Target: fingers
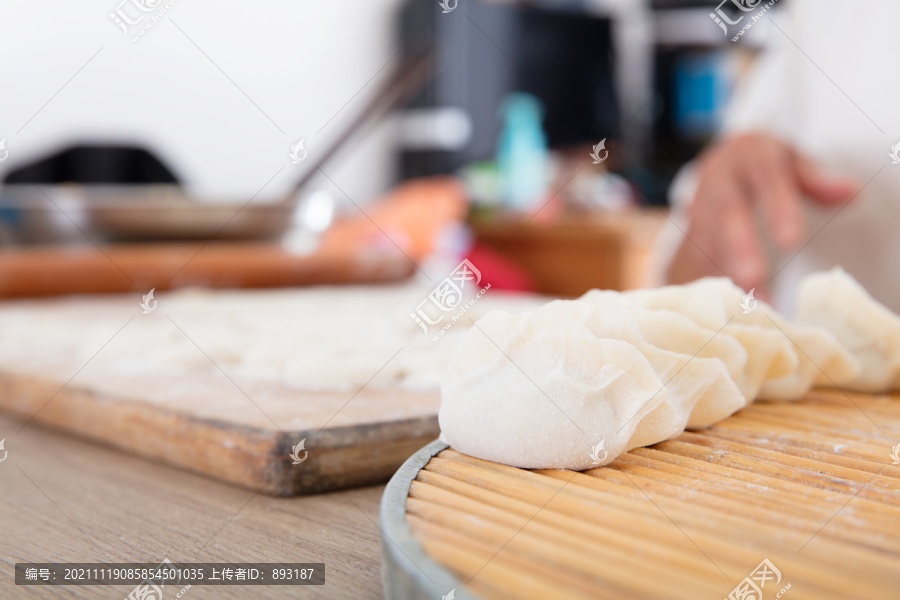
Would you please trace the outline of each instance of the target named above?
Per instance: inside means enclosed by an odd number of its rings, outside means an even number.
[[[745,190],[741,190],[738,186],[723,186],[719,200],[720,209],[718,223],[712,227],[714,255],[727,275],[739,286],[745,289],[762,288],[765,282],[766,272],[766,260],[757,234],[752,207],[752,203]]]
[[[673,260],[667,273],[670,283],[684,283],[705,276],[726,276],[745,289],[755,287],[763,289],[766,272],[766,263],[754,224],[751,200],[746,190],[738,186],[732,174],[714,171],[703,178],[690,209],[690,228],[685,232],[686,237]]]
[[[857,191],[852,182],[824,175],[809,161],[776,138],[761,134],[747,134],[727,140],[705,153],[699,168],[699,183],[691,209],[691,223],[687,235],[690,243],[682,244],[669,270],[669,275],[684,281],[707,275],[728,275],[738,285],[746,289],[756,288],[762,298],[765,294],[767,263],[756,225],[755,212],[761,210],[774,241],[782,250],[791,250],[800,244],[805,234],[803,203],[806,195],[819,203],[828,205],[849,201]]]
[[[698,218],[697,214],[700,202],[695,200],[691,207],[691,224],[687,231],[682,231],[684,237],[668,267],[666,274],[667,282],[673,284],[685,284],[705,276],[723,276],[724,273],[711,258],[714,253],[714,244],[708,228],[702,218]]]
[[[794,161],[798,184],[801,191],[815,201],[826,205],[843,203],[849,200],[857,193],[858,187],[854,182],[829,176],[820,171],[812,162],[795,152]]]
[[[724,272],[712,258],[715,253],[716,246],[711,225],[716,219],[717,205],[709,202],[710,196],[706,191],[711,185],[705,178],[701,178],[701,183],[689,207],[689,224],[686,230],[678,230],[683,234],[683,238],[666,271],[666,281],[671,284],[684,284],[705,276],[725,276]]]
[[[782,143],[770,138],[758,138],[754,141],[752,152],[747,152],[749,160],[743,161],[737,176],[746,180],[746,184],[751,190],[752,202],[760,207],[763,212],[776,244],[783,249],[788,250],[798,245],[804,236],[805,226],[802,205],[803,201],[796,171],[793,153]]]

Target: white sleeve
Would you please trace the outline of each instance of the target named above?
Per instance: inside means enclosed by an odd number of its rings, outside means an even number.
[[[796,47],[792,39],[800,45],[806,34],[805,28],[809,25],[808,20],[798,18],[798,14],[810,14],[804,7],[808,0],[795,0],[785,12],[769,22],[765,22],[767,39],[766,47],[733,95],[726,113],[720,135],[725,136],[748,131],[762,131],[783,139],[794,138],[797,111],[803,106],[804,89],[799,85],[799,79],[790,76],[795,71]]]

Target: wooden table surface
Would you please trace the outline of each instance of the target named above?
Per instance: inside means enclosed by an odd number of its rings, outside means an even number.
[[[161,562],[164,557],[177,562],[325,562],[326,586],[194,586],[183,595],[183,600],[249,598],[381,598],[378,508],[383,486],[297,498],[272,498],[30,425],[17,434],[22,422],[0,415],[0,439],[6,439],[7,458],[0,466],[0,555],[5,563],[0,574],[0,598],[123,599],[134,586],[28,587],[14,585],[15,562]]]

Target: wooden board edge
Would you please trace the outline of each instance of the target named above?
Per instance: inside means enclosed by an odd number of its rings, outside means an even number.
[[[311,441],[306,446],[312,459],[306,470],[297,464],[293,474],[280,489],[267,493],[284,496],[295,496],[384,483],[392,477],[398,467],[426,443],[433,439],[439,432],[437,415],[402,420],[341,427],[321,432],[323,438],[316,440],[316,432],[310,432]],[[291,439],[298,434],[282,435],[276,447],[277,454],[272,459],[277,463],[288,461]],[[350,438],[355,441],[350,444],[340,442],[341,438]],[[348,462],[356,463],[352,469],[342,467]]]
[[[126,451],[135,456],[273,496],[290,497],[382,483],[388,480],[397,467],[439,431],[437,415],[413,418],[401,421],[345,426],[322,432],[319,444],[308,445],[309,460],[294,466],[289,456],[292,445],[305,438],[314,438],[319,433],[314,429],[287,431],[267,430],[217,419],[198,417],[187,419],[175,409],[156,406],[147,411],[147,403],[131,399],[116,399],[122,410],[115,432],[104,419],[92,419],[89,427],[79,427],[71,424],[80,412],[104,415],[103,411],[78,410],[82,408],[102,406],[108,397],[75,385],[65,386],[50,397],[52,401],[43,404],[26,391],[29,385],[50,385],[38,376],[19,377],[0,371],[0,393],[12,397],[1,407],[5,413],[18,418],[29,419],[30,424],[59,431],[87,441]],[[220,442],[188,454],[167,452],[175,438],[186,435]],[[228,430],[241,433],[250,445],[225,445]],[[355,434],[358,439],[352,445],[340,441]],[[349,472],[340,467],[354,461],[358,465]],[[377,440],[373,428],[392,439]],[[217,461],[230,466],[219,468],[214,466]],[[235,469],[233,465],[244,465],[244,469]],[[40,407],[36,416],[32,410]]]
[[[49,385],[38,377],[19,377],[0,371],[0,394],[8,397],[1,407],[4,413],[23,420],[23,426],[36,426],[57,431],[88,442],[122,450],[142,459],[157,462],[231,484],[256,489],[275,478],[280,471],[272,465],[271,456],[277,439],[261,430],[243,425],[232,424],[226,429],[215,419],[186,419],[176,410],[166,407],[152,407],[141,401],[116,399],[120,407],[114,428],[102,408],[111,396],[93,392],[76,385],[64,386],[53,395],[29,393],[30,384]],[[184,436],[207,440],[206,451],[200,451],[196,445],[186,451],[172,452],[178,445],[171,442]],[[230,443],[229,429],[236,435],[242,436],[247,443],[241,445]],[[215,469],[215,463],[232,465],[228,468]],[[38,401],[41,396],[51,399],[45,402]],[[93,415],[88,422],[83,415]]]
[[[447,444],[438,439],[421,449],[404,463],[387,484],[381,500],[379,515],[382,537],[382,581],[384,597],[394,600],[442,600],[451,590],[455,590],[455,600],[483,600],[467,590],[459,579],[453,573],[430,558],[413,535],[406,518],[406,504],[412,481],[416,479],[420,470],[438,453],[448,448]]]

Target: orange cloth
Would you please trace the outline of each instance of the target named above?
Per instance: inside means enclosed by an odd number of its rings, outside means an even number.
[[[373,204],[360,208],[363,213],[341,220],[323,235],[322,248],[329,248],[336,245],[345,248],[386,248],[389,252],[395,244],[415,262],[434,251],[436,237],[450,223],[463,221],[467,211],[467,202],[464,187],[455,177],[435,177],[410,180],[401,184]],[[386,234],[391,240],[383,239]]]

